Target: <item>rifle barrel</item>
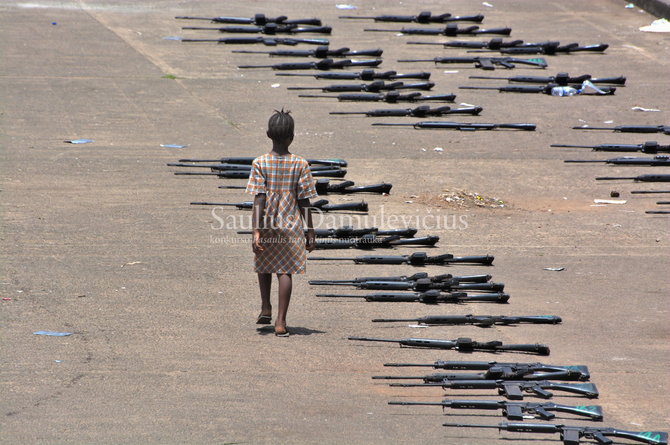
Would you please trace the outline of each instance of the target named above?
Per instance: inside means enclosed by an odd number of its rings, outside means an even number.
[[[604,163],[609,162],[606,160],[564,160],[564,163]]]
[[[359,337],[355,337],[351,336],[347,338],[349,339],[347,340],[369,341],[384,342],[390,342],[397,343],[398,341],[399,340],[387,339],[377,338]]]
[[[571,148],[595,148],[595,146],[578,145],[560,144],[551,144],[550,147],[554,147]]]
[[[375,322],[406,322],[419,321],[419,319],[373,319],[370,321]]]
[[[338,261],[336,260],[343,261],[352,261],[355,259],[351,257],[343,257],[345,258],[339,257],[311,257],[311,256],[307,259],[314,260],[329,260]]]
[[[452,423],[444,423],[441,425],[449,427],[470,428],[470,427],[481,428],[485,428],[498,429],[502,428],[502,424],[500,425],[490,425],[474,424]]]

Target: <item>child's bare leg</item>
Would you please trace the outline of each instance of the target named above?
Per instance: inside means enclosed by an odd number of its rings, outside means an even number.
[[[275,327],[286,328],[286,316],[291,296],[292,288],[292,274],[277,274],[279,285],[278,311],[275,323]]]
[[[270,298],[271,293],[272,277],[272,273],[258,273],[258,281],[260,290],[262,307],[261,305],[261,315],[272,316],[272,308]]]

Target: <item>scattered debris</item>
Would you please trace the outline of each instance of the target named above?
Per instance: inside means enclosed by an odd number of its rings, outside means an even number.
[[[658,109],[645,108],[637,106],[630,108],[634,111],[649,112],[660,112],[660,110]]]
[[[280,84],[278,83],[274,83],[276,84],[273,84],[272,83],[271,88],[276,88],[280,87]]]
[[[439,147],[435,147],[433,150],[437,152],[442,152],[444,151],[443,148]]]
[[[544,270],[551,271],[564,271],[565,269],[565,267],[546,267],[542,269]]]
[[[183,39],[183,37],[179,36],[167,36],[162,38],[164,39],[162,40],[170,40],[179,41]]]
[[[93,140],[89,139],[75,139],[73,140],[66,140],[63,142],[74,144],[82,144],[95,142]]]
[[[188,146],[188,145],[170,144],[160,144],[161,147],[166,148],[187,148]]]
[[[487,2],[483,2],[482,5],[486,7],[491,7],[492,9],[493,5]]]
[[[36,331],[32,333],[35,335],[55,336],[57,336],[62,337],[72,335],[72,333],[68,332],[64,332],[44,331]]]
[[[594,199],[594,203],[597,204],[624,204],[628,201],[624,200],[616,200],[598,199]]]
[[[670,23],[667,19],[663,18],[662,19],[654,20],[650,25],[644,26],[639,28],[640,31],[646,32],[650,32],[663,33],[670,32]]]
[[[350,10],[353,9],[357,9],[355,6],[346,4],[337,4],[336,7],[338,9],[346,9]]]
[[[435,207],[452,208],[472,208],[476,207],[493,208],[500,208],[505,207],[505,202],[497,198],[483,196],[477,193],[470,192],[463,190],[446,190],[438,195],[413,195],[409,198],[414,198],[417,202]]]
[[[144,264],[142,261],[132,261],[134,262],[129,262],[122,265],[121,266],[121,267],[130,266],[128,265]]]

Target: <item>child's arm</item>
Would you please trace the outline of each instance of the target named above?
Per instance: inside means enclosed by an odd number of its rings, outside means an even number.
[[[253,238],[252,250],[256,253],[258,253],[264,250],[264,248],[261,242],[261,236],[260,229],[263,228],[265,206],[266,202],[266,194],[263,193],[255,194],[252,212]]]
[[[315,235],[313,226],[312,215],[309,198],[307,198],[298,200],[298,206],[302,217],[306,222],[307,226],[306,243],[306,250],[309,252],[313,251],[315,247]]]

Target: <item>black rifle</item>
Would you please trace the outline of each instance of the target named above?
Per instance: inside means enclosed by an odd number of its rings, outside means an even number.
[[[192,164],[186,163],[168,163],[167,166],[176,167],[210,168],[213,171],[229,170],[246,171],[251,171],[251,164],[238,164],[232,163],[210,164],[196,163]],[[321,171],[326,171],[338,169],[339,167],[332,165],[313,165],[309,168],[313,173]]]
[[[343,181],[335,184],[331,183],[331,179],[327,178],[316,178],[315,187],[318,195],[325,195],[333,193],[345,194],[362,193],[368,193],[389,194],[393,184],[385,183],[361,186],[355,186],[353,181]],[[246,186],[242,185],[221,185],[217,188],[226,189],[246,189]]]
[[[378,80],[367,84],[358,84],[360,85],[351,84],[333,85],[317,87],[288,87],[287,90],[320,90],[324,92],[354,92],[358,91],[371,92],[376,92],[390,90],[412,89],[429,90],[435,85],[434,82],[423,82],[408,84],[401,82],[396,82],[386,83],[382,80]]]
[[[189,162],[194,163],[217,162],[223,164],[242,164],[251,165],[256,157],[221,157],[223,158],[211,159],[179,159],[178,162],[182,163]],[[345,167],[348,165],[346,160],[342,159],[305,159],[311,165],[325,165],[335,167]]]
[[[482,90],[498,90],[499,92],[526,93],[539,93],[551,95],[553,88],[561,86],[557,84],[548,84],[546,85],[510,85],[498,87],[463,86],[458,87],[461,89]],[[598,88],[605,94],[598,93],[597,95],[614,95],[617,87],[609,86],[599,86]],[[578,91],[582,85],[575,85],[571,87]]]
[[[514,47],[524,45],[523,40],[519,40],[505,41],[501,38],[494,38],[488,41],[459,41],[437,42],[430,42],[410,41],[406,42],[407,44],[428,45],[439,45],[448,48],[482,48],[493,49]],[[528,45],[536,45],[532,43]]]
[[[301,28],[294,24],[285,25],[273,23],[269,23],[262,26],[228,26],[215,28],[209,27],[182,27],[183,30],[214,30],[223,33],[268,34],[266,35],[283,34],[312,33],[325,34],[331,34],[332,28],[328,26],[305,27]]]
[[[360,237],[369,234],[375,233],[379,230],[375,227],[361,228],[354,228],[350,226],[344,226],[334,229],[314,229],[316,239],[317,238],[335,238]],[[252,234],[254,231],[237,231],[237,234]],[[307,229],[305,229],[305,233],[307,233]]]
[[[373,379],[395,380],[406,379],[422,380],[426,383],[432,383],[456,380],[514,380],[531,381],[552,379],[573,381],[578,379],[573,376],[568,376],[566,372],[561,371],[553,372],[541,372],[537,373],[529,370],[521,368],[512,372],[501,373],[499,369],[490,368],[492,369],[485,372],[477,373],[438,373],[421,376],[372,376]]]
[[[301,43],[305,44],[322,45],[329,45],[329,39],[307,39],[285,38],[257,37],[229,37],[231,38],[209,39],[181,39],[182,42],[215,42],[221,44],[263,44],[266,46],[274,46],[281,45],[294,46]]]
[[[331,49],[327,46],[320,46],[313,50],[288,50],[266,51],[238,50],[233,50],[232,53],[257,54],[267,54],[271,56],[288,57],[312,57],[321,58],[338,57],[361,56],[373,56],[377,57],[382,55],[383,51],[380,49],[353,51],[345,47],[337,49]]]
[[[636,182],[670,182],[670,174],[644,174],[633,177],[596,177],[596,180],[633,180]]]
[[[211,172],[174,172],[174,175],[201,176],[217,176],[223,178],[248,178],[250,174],[250,170],[218,170]],[[330,177],[341,178],[345,176],[348,170],[336,168],[338,169],[312,171],[312,177]]]
[[[471,378],[461,378],[470,374],[457,374],[458,378],[452,375],[451,379],[458,379],[473,380],[482,379],[529,380],[554,380],[587,381],[591,378],[587,367],[582,365],[561,366],[538,363],[501,362],[491,361],[443,361],[439,360],[431,364],[405,363],[384,363],[385,367],[430,367],[436,369],[459,370],[472,370],[485,371],[481,373],[471,374]]]
[[[641,432],[635,432],[606,427],[571,426],[559,424],[521,423],[512,423],[502,422],[497,425],[466,424],[454,423],[444,423],[443,426],[465,428],[495,428],[501,431],[536,433],[559,434],[562,442],[566,445],[578,445],[581,438],[592,439],[603,445],[614,443],[608,436],[627,439],[653,445],[667,445],[668,434],[665,432],[649,431]]]
[[[540,324],[554,324],[561,323],[562,319],[560,317],[552,315],[528,316],[509,316],[473,315],[469,314],[464,316],[456,315],[445,315],[427,316],[411,319],[373,319],[372,322],[415,322],[427,325],[454,325],[471,324],[480,327],[489,327],[495,325],[511,325],[523,323]]]
[[[541,54],[548,55],[553,55],[561,53],[566,54],[577,52],[603,53],[610,45],[604,43],[598,44],[580,46],[577,42],[561,46],[558,42],[545,42],[540,44],[530,45],[520,45],[507,48],[489,49],[479,49],[466,51],[471,53],[488,52],[498,52],[502,54],[521,55]]]
[[[600,78],[592,78],[591,74],[586,74],[578,76],[571,76],[567,73],[558,73],[554,76],[518,76],[506,77],[484,76],[469,76],[470,79],[508,80],[511,84],[512,82],[525,83],[534,83],[543,84],[554,83],[564,87],[570,83],[580,83],[588,80],[594,84],[604,84],[625,85],[626,79],[624,76]]]
[[[335,98],[341,101],[383,102],[389,103],[406,102],[431,101],[440,102],[453,102],[456,96],[453,94],[444,94],[428,96],[422,96],[422,94],[418,92],[413,92],[406,94],[400,94],[400,92],[396,90],[392,90],[385,94],[380,93],[378,94],[348,94],[346,93],[335,96],[323,95],[299,95],[299,97],[320,98]]]
[[[401,282],[413,282],[417,280],[426,278],[433,282],[452,281],[462,283],[486,283],[491,279],[491,275],[485,274],[479,275],[453,276],[450,274],[443,274],[434,276],[430,276],[425,272],[419,272],[409,276],[366,277],[359,277],[349,280],[310,280],[308,283],[312,285],[351,285],[362,282],[379,281],[388,282],[392,281]],[[330,231],[335,229],[324,229]],[[335,235],[326,235],[330,237]],[[407,236],[414,236],[412,234]],[[378,234],[383,231],[379,231]],[[344,235],[345,237],[350,235]]]
[[[417,129],[439,129],[464,131],[485,130],[506,129],[515,130],[534,131],[536,127],[536,124],[524,123],[496,124],[492,123],[468,123],[437,121],[423,121],[412,124],[413,123],[373,123],[372,126],[411,126]]]
[[[302,73],[275,73],[275,76],[304,77],[313,77],[317,79],[346,80],[362,80],[366,81],[377,80],[392,80],[409,78],[414,79],[429,79],[431,74],[430,72],[419,72],[415,73],[399,74],[395,71],[377,72],[371,69],[367,69],[359,72],[325,73],[310,74]]]
[[[670,153],[670,145],[661,145],[654,141],[647,141],[642,144],[602,144],[593,146],[579,145],[553,144],[550,147],[579,148],[590,148],[594,151],[617,152],[639,152],[652,154],[661,153]]]
[[[358,289],[371,290],[382,290],[386,291],[409,290],[420,292],[427,291],[433,289],[444,291],[458,290],[461,291],[487,291],[502,292],[504,289],[504,284],[487,282],[483,283],[463,283],[457,278],[445,278],[438,281],[433,278],[420,278],[415,280],[395,281],[374,280],[351,282],[319,282],[318,284],[325,284],[337,286],[353,286]],[[426,238],[434,244],[439,238],[437,237],[424,237],[415,239],[420,240]],[[395,245],[396,240],[391,244]],[[414,240],[410,238],[405,240]],[[311,282],[309,284],[317,284]]]
[[[369,234],[358,238],[340,239],[328,239],[321,241],[317,241],[315,247],[318,249],[343,249],[356,248],[361,249],[384,248],[392,248],[399,245],[434,246],[439,240],[439,236],[430,236],[415,238],[402,238],[396,235],[395,236],[381,237],[374,234]],[[406,286],[403,290],[407,290]]]
[[[275,70],[292,70],[315,69],[320,70],[339,69],[343,69],[347,67],[362,66],[377,66],[382,63],[382,59],[360,60],[343,59],[336,61],[332,59],[322,59],[315,62],[290,63],[286,63],[270,65],[247,65],[239,66],[237,67],[242,69],[255,68],[271,68]]]
[[[670,136],[670,126],[659,125],[655,126],[645,125],[623,125],[625,126],[607,127],[590,127],[578,126],[572,127],[572,129],[585,130],[611,130],[615,132],[630,133],[663,133]]]
[[[462,409],[485,410],[502,410],[502,415],[510,420],[523,420],[526,413],[545,420],[553,420],[556,416],[551,412],[553,411],[572,414],[585,417],[590,420],[597,421],[602,421],[603,417],[601,406],[596,405],[590,406],[573,406],[556,404],[551,402],[519,402],[497,401],[473,400],[453,400],[445,399],[440,402],[422,402],[400,401],[391,401],[387,403],[391,405],[415,406],[417,405],[440,406],[443,408]]]
[[[437,15],[432,14],[430,11],[422,11],[418,14],[409,16],[399,15],[361,16],[338,16],[342,19],[371,19],[377,22],[400,22],[405,23],[414,22],[423,24],[434,23],[445,23],[455,21],[466,21],[478,23],[482,23],[484,16],[480,14],[465,16],[453,16],[449,13],[445,13]]]
[[[505,345],[500,341],[478,342],[471,339],[463,337],[455,340],[448,340],[417,338],[411,338],[395,340],[391,339],[360,337],[348,337],[349,340],[364,341],[386,342],[397,343],[402,346],[437,349],[454,349],[460,352],[485,351],[492,352],[522,352],[530,354],[549,355],[550,351],[548,346],[540,344],[517,344]]]
[[[392,264],[396,265],[403,264],[407,264],[415,266],[422,266],[430,264],[439,265],[455,264],[458,263],[468,264],[491,265],[494,259],[492,255],[469,256],[461,257],[455,257],[451,254],[444,254],[433,256],[429,256],[424,252],[415,252],[409,255],[378,256],[370,255],[355,257],[325,258],[327,257],[309,257],[310,260],[333,261],[352,261],[356,264]]]
[[[317,26],[321,26],[322,23],[320,19],[316,18],[306,19],[293,19],[289,20],[286,16],[268,17],[261,13],[256,13],[253,18],[230,17],[223,16],[206,18],[206,17],[177,16],[175,19],[206,20],[216,23],[245,24],[259,25],[260,26],[270,23],[274,23],[288,25],[295,25],[300,24]]]
[[[363,298],[368,302],[417,302],[425,304],[451,303],[480,302],[486,302],[503,304],[507,303],[509,299],[509,295],[501,292],[495,293],[486,293],[471,295],[464,292],[457,292],[443,293],[438,290],[430,290],[423,292],[398,292],[394,293],[390,292],[361,295],[357,294],[316,294],[317,297],[336,298]]]
[[[653,158],[637,157],[624,156],[605,160],[564,160],[565,163],[604,163],[616,165],[659,166],[670,166],[670,157],[666,155],[664,156],[654,156]]]
[[[397,29],[364,29],[364,31],[373,32],[393,32],[408,35],[436,35],[455,36],[461,34],[473,35],[488,34],[493,34],[509,36],[511,33],[511,28],[506,27],[500,28],[482,29],[475,25],[463,28],[459,28],[457,24],[451,23],[442,28],[403,28],[399,30]]]
[[[543,69],[547,67],[546,59],[540,58],[525,59],[508,57],[481,57],[473,56],[471,57],[465,56],[463,57],[436,57],[432,59],[401,59],[397,61],[401,63],[428,62],[452,64],[474,64],[476,68],[480,68],[486,70],[494,70],[496,65],[502,67],[509,69],[513,68],[518,64],[527,65]]]
[[[325,211],[346,211],[344,210],[367,212],[368,208],[367,203],[363,201],[359,202],[336,204],[331,204],[326,200],[322,199],[311,203],[309,207]],[[234,206],[240,209],[253,209],[253,201],[245,201],[238,203],[226,203],[204,202],[190,202],[191,205],[222,206]]]
[[[422,118],[431,116],[432,117],[450,114],[457,114],[478,115],[484,108],[476,106],[475,107],[453,108],[446,106],[431,108],[428,106],[419,106],[414,108],[398,109],[384,109],[372,110],[364,112],[330,112],[331,115],[364,115],[368,117],[376,117],[405,116]]]
[[[524,398],[524,392],[534,396],[547,399],[553,397],[553,393],[547,390],[562,391],[584,396],[588,398],[598,398],[598,392],[596,386],[591,383],[569,383],[555,382],[544,380],[535,380],[531,381],[519,380],[499,380],[444,380],[441,382],[433,382],[416,384],[412,383],[392,383],[388,386],[401,387],[441,387],[445,389],[498,389],[498,394],[510,399],[511,400],[520,400]]]

